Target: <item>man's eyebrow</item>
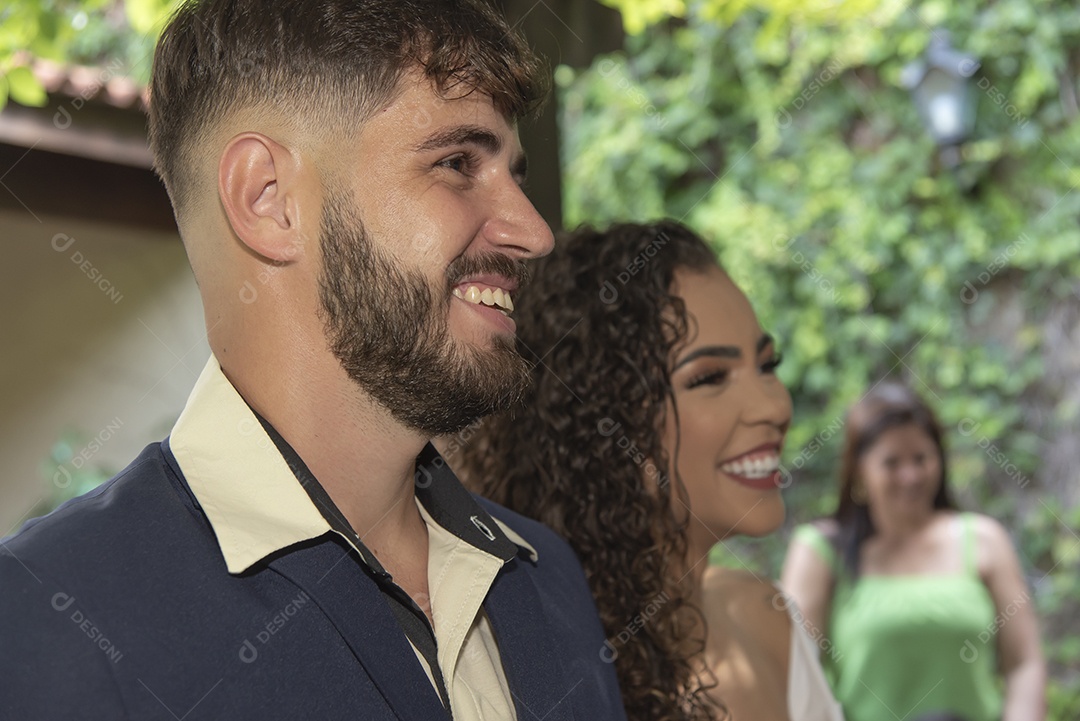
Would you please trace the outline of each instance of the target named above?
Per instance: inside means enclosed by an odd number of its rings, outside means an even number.
[[[735,346],[714,346],[716,345],[699,348],[689,353],[678,362],[673,370],[675,370],[698,358],[702,357],[741,358],[741,352],[739,348]],[[755,350],[759,353],[767,347],[773,340],[772,336],[766,333],[761,336],[758,341]]]
[[[503,146],[503,142],[497,134],[485,127],[465,125],[444,129],[432,134],[415,148],[415,152],[421,152],[459,145],[475,145],[493,155],[499,154]]]
[[[474,145],[492,155],[496,155],[503,149],[503,141],[498,135],[486,127],[480,126],[465,125],[444,129],[430,136],[415,148],[415,152],[423,152],[461,145]],[[511,162],[511,173],[518,183],[522,184],[527,176],[528,166],[527,156],[520,150]]]

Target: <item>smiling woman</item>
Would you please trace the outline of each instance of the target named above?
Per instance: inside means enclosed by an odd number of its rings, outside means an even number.
[[[732,535],[763,536],[779,527],[785,515],[779,489],[782,481],[779,454],[792,413],[789,395],[774,373],[781,360],[771,337],[762,332],[748,299],[721,269],[716,267],[706,270],[677,269],[672,290],[685,302],[686,312],[696,331],[678,350],[671,375],[673,400],[665,434],[665,449],[678,449],[678,473],[688,492],[689,506],[683,511],[694,516],[687,529],[693,563],[705,556],[716,542]]]
[[[790,396],[773,372],[781,360],[772,337],[763,331],[747,298],[718,265],[711,249],[690,230],[672,221],[648,225],[617,225],[603,232],[585,228],[560,239],[551,255],[537,262],[534,282],[518,291],[518,337],[521,354],[536,361],[526,409],[488,420],[453,462],[479,492],[552,527],[570,542],[583,563],[609,637],[597,654],[616,665],[629,718],[642,720],[734,718],[836,720],[836,709],[801,626],[792,623],[774,585],[751,574],[708,568],[709,548],[732,535],[760,536],[774,531],[784,519],[779,458],[791,414]]]

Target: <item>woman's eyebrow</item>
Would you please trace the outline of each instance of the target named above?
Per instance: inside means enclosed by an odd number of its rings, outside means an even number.
[[[686,364],[701,357],[714,357],[736,359],[741,358],[741,352],[739,348],[735,346],[723,345],[715,345],[711,346],[705,346],[694,350],[687,354],[675,365],[674,371]],[[769,345],[773,340],[772,336],[766,333],[759,338],[757,343],[756,350],[759,353]]]
[[[712,346],[705,346],[692,351],[683,357],[675,366],[676,370],[686,364],[701,357],[740,358],[742,353],[738,347],[724,345],[722,346],[714,345]]]

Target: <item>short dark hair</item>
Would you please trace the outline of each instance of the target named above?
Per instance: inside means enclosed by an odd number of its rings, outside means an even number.
[[[533,112],[546,96],[547,82],[540,61],[495,11],[481,0],[187,0],[173,15],[156,48],[150,92],[149,135],[156,168],[178,209],[186,200],[197,180],[191,172],[192,150],[208,130],[235,110],[246,107],[277,108],[283,117],[299,117],[309,124],[323,123],[329,132],[355,130],[374,112],[391,102],[405,72],[417,67],[432,81],[434,90],[450,98],[478,91],[490,96],[497,110],[509,119],[517,120]]]

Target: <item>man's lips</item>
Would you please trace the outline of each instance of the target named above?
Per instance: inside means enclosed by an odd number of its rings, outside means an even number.
[[[514,309],[513,295],[529,279],[528,270],[523,262],[497,252],[471,256],[463,255],[450,264],[446,271],[450,284],[451,303],[458,301],[485,320],[490,322],[499,332],[513,335],[516,331],[516,324],[510,316]]]
[[[453,286],[452,293],[454,297],[470,307],[501,330],[513,334],[516,330],[516,324],[510,315],[514,309],[512,294],[519,287],[516,280],[503,275],[489,273],[469,275]]]
[[[455,287],[455,299],[467,306],[470,310],[479,314],[484,318],[494,324],[503,331],[512,334],[516,332],[516,324],[513,318],[509,316],[509,312],[501,308],[487,305],[482,302],[473,302],[458,294]],[[509,299],[508,294],[504,298]]]
[[[499,288],[512,293],[520,287],[519,279],[496,273],[479,273],[463,276],[455,282],[455,287],[459,287],[471,284],[495,288]]]
[[[492,308],[499,312],[509,315],[514,309],[512,294],[517,288],[517,282],[505,277],[493,275],[483,275],[469,278],[460,282],[453,287],[452,292],[454,296],[470,304]]]

